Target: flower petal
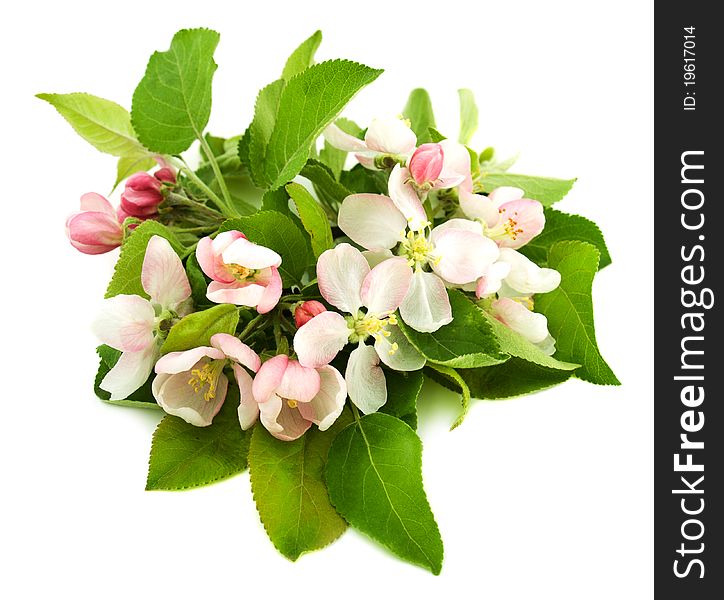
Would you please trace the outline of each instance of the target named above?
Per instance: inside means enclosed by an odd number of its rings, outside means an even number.
[[[345,132],[335,124],[331,124],[322,132],[325,139],[331,145],[336,148],[348,152],[366,152],[368,149],[366,143],[362,140]]]
[[[222,304],[227,303],[242,306],[256,307],[264,296],[266,288],[255,283],[244,283],[240,282],[224,283],[213,281],[209,283],[207,290],[207,297],[211,302]]]
[[[365,140],[367,148],[384,154],[401,155],[406,156],[411,154],[415,149],[417,140],[415,134],[405,121],[396,117],[384,117],[373,119],[370,124],[365,135]]]
[[[368,273],[363,282],[360,293],[363,305],[367,307],[369,315],[383,316],[396,310],[404,299],[409,289],[413,273],[405,257],[395,257],[385,260],[376,266]]]
[[[500,215],[496,206],[489,196],[474,193],[464,190],[461,186],[459,193],[460,206],[465,216],[471,219],[476,219],[486,223],[487,226],[492,227],[496,225],[500,219]]]
[[[336,368],[327,365],[317,369],[320,379],[320,388],[318,393],[310,402],[299,404],[298,409],[303,418],[316,424],[322,432],[328,429],[336,420],[344,409],[347,393],[345,380]]]
[[[211,336],[210,341],[211,346],[221,351],[225,356],[255,372],[259,370],[261,363],[259,356],[247,345],[242,342],[236,337],[232,335],[224,333],[219,333]]]
[[[390,334],[388,337],[380,336],[375,341],[374,347],[382,362],[389,367],[398,371],[413,371],[421,369],[425,365],[426,360],[412,345],[399,328],[395,326],[390,326],[388,330]]]
[[[503,238],[499,241],[500,247],[519,248],[541,233],[545,224],[545,220],[542,203],[534,200],[522,199],[505,203],[498,208],[501,222],[507,222],[512,235]]]
[[[517,200],[522,199],[524,195],[524,191],[520,188],[509,186],[503,186],[496,188],[489,193],[488,197],[494,204],[496,208],[498,208],[505,203]]]
[[[273,266],[269,268],[270,273],[261,297],[256,305],[257,311],[261,314],[265,314],[272,310],[278,303],[281,296],[283,287],[281,277],[277,268]],[[261,279],[257,277],[257,282]]]
[[[259,406],[254,398],[252,388],[253,382],[252,378],[243,367],[235,363],[232,367],[240,393],[240,403],[238,409],[238,416],[242,430],[247,430],[257,421],[259,414]]]
[[[260,405],[261,419],[262,423],[273,436],[283,441],[292,441],[302,436],[311,426],[311,422],[303,418],[298,408],[293,408],[283,399],[278,396],[274,396],[270,401]]]
[[[101,342],[111,347],[124,352],[138,352],[154,344],[155,315],[154,310],[149,301],[137,295],[116,295],[103,301],[101,311],[92,325],[93,332]]]
[[[414,187],[409,182],[411,178],[409,171],[398,164],[392,169],[388,182],[388,188],[390,197],[395,206],[405,217],[408,227],[413,231],[421,231],[428,223],[428,219],[421,201]]]
[[[346,243],[342,243],[332,249],[324,251],[319,257],[316,268],[319,288],[322,295],[329,303],[343,311],[355,315],[361,305],[360,292],[364,279],[370,271],[368,263],[359,250]]]
[[[157,402],[167,413],[178,417],[190,424],[199,427],[209,426],[225,401],[228,387],[228,379],[220,373],[216,383],[214,396],[208,400],[205,399],[205,391],[201,390],[197,392],[189,383],[190,372],[184,372],[175,374],[161,374],[156,377],[152,385],[152,390]]]
[[[304,367],[296,360],[289,360],[281,381],[277,388],[275,393],[284,399],[293,400],[300,402],[309,402],[316,396],[320,388],[320,377],[317,371],[313,368]]]
[[[510,272],[503,282],[509,288],[504,295],[517,296],[522,296],[537,293],[544,293],[549,292],[558,287],[561,279],[560,274],[556,270],[548,268],[541,268],[516,250],[508,248],[501,248],[499,260],[510,265]]]
[[[91,192],[82,195],[80,199],[80,211],[86,211],[99,212],[107,215],[116,220],[116,213],[109,201],[103,196],[97,193]]]
[[[536,344],[544,341],[550,335],[547,326],[547,320],[544,315],[530,311],[520,303],[508,298],[502,298],[492,302],[492,311],[494,316],[504,324],[524,337],[532,343]]]
[[[498,261],[490,266],[488,269],[478,280],[475,288],[476,296],[480,298],[490,295],[499,291],[501,288],[503,280],[510,272],[510,264]]]
[[[222,253],[223,263],[230,264],[237,264],[252,269],[258,270],[270,267],[278,267],[281,263],[282,259],[276,252],[266,247],[251,242],[245,238],[238,238],[231,243]]]
[[[141,387],[149,379],[158,351],[157,346],[153,344],[140,352],[124,352],[114,366],[106,375],[100,384],[100,388],[111,393],[110,400],[121,400],[126,398]]]
[[[441,231],[433,231],[432,239],[435,247],[435,252],[439,260],[432,264],[432,269],[445,280],[455,284],[465,284],[477,280],[497,260],[499,252],[497,245],[491,240],[479,234],[451,227],[449,227]]]
[[[262,364],[254,378],[252,389],[254,397],[257,403],[265,403],[272,397],[281,382],[289,360],[287,355],[281,354],[271,358]]]
[[[397,208],[391,199],[386,196],[375,194],[354,194],[346,197],[341,206],[338,217],[338,225],[346,235],[356,243],[368,250],[379,250],[392,249],[404,237],[407,225],[407,220]]]
[[[298,356],[301,364],[308,367],[318,368],[329,363],[347,343],[350,333],[350,329],[344,317],[334,311],[325,311],[311,319],[295,333],[293,344],[294,349]]]
[[[417,270],[413,275],[408,293],[400,306],[400,314],[405,323],[414,329],[421,332],[432,332],[451,322],[453,318],[448,295],[444,283],[437,274]]]
[[[165,238],[155,235],[148,242],[142,268],[141,278],[143,287],[153,301],[165,308],[173,308],[191,295],[191,288],[183,266],[179,257]]]
[[[387,401],[387,391],[384,373],[379,366],[380,358],[373,347],[361,343],[350,355],[345,374],[349,397],[352,401],[363,413],[368,414],[375,412]]]
[[[445,139],[440,142],[444,157],[442,170],[439,176],[440,182],[434,187],[439,188],[445,188],[454,187],[463,183],[470,173],[470,154],[465,146],[451,139]]]
[[[226,357],[222,351],[216,348],[208,347],[198,347],[187,351],[171,352],[164,355],[156,362],[155,371],[158,374],[175,374],[188,371],[204,357],[214,360],[224,360]]]
[[[362,252],[370,267],[373,268],[385,260],[394,256],[390,250],[386,249],[376,251],[366,250]]]

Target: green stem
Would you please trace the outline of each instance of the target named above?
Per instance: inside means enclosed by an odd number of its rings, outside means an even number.
[[[358,410],[356,406],[350,400],[350,406],[354,417],[357,423],[361,422],[360,421],[360,418]]]
[[[264,315],[258,315],[252,319],[245,327],[239,335],[239,339],[243,341],[256,327],[261,320],[266,316]]]
[[[204,183],[188,165],[184,161],[172,158],[171,162],[202,190],[206,193],[209,198],[214,202],[224,216],[228,218],[234,218],[239,216],[236,212],[226,205],[224,201]]]
[[[199,139],[201,146],[214,173],[225,201],[226,207],[232,212],[234,212],[232,200],[219,166],[217,161],[207,141],[203,135],[198,138]]]

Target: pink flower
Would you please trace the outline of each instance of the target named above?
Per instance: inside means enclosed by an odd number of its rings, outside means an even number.
[[[165,166],[160,168],[154,173],[154,177],[160,181],[165,183],[174,184],[177,182],[175,170],[170,166]]]
[[[269,248],[252,243],[239,231],[229,231],[218,234],[213,240],[209,237],[201,239],[197,245],[196,256],[202,270],[212,280],[207,289],[207,298],[213,302],[224,303],[255,307],[260,314],[267,313],[275,307],[281,297],[282,283],[278,268],[281,263],[281,257]]]
[[[408,166],[409,171],[416,184],[420,186],[433,183],[438,179],[443,167],[444,153],[440,144],[434,143],[426,143],[418,147],[410,159]]]
[[[180,259],[167,240],[159,236],[153,236],[148,242],[141,273],[141,283],[150,300],[137,295],[117,295],[105,300],[101,312],[93,325],[93,331],[102,343],[122,352],[121,357],[100,383],[101,389],[111,392],[111,400],[124,399],[144,384],[148,378],[158,355],[162,339],[161,324],[171,322],[188,313],[191,290],[186,274]]]
[[[421,369],[425,361],[399,330],[394,312],[407,295],[413,272],[404,257],[388,258],[371,269],[360,251],[348,244],[344,243],[324,252],[318,259],[317,274],[320,292],[327,301],[348,316],[332,311],[324,311],[310,320],[295,333],[293,345],[301,364],[307,367],[318,368],[329,363],[346,344],[351,343],[357,346],[350,354],[345,376],[349,395],[353,403],[365,413],[376,412],[387,400],[386,378],[379,365],[380,361],[395,370],[410,371]],[[374,341],[374,346],[365,345],[367,340]]]
[[[199,347],[186,351],[168,353],[159,359],[154,369],[157,375],[152,384],[152,391],[159,405],[169,414],[177,416],[195,426],[204,427],[210,425],[214,417],[219,411],[225,400],[229,382],[222,372],[227,365],[231,366],[242,395],[247,395],[251,389],[252,379],[244,367],[254,372],[259,371],[260,359],[255,352],[233,335],[219,333],[212,336],[208,347]]]
[[[162,180],[145,172],[139,172],[130,176],[126,182],[124,191],[121,197],[121,208],[129,215],[140,218],[145,218],[156,215],[158,211],[158,206],[164,199]],[[175,180],[175,176],[168,168],[160,169],[163,177],[171,177]]]
[[[331,365],[324,365],[317,368],[304,367],[298,361],[290,359],[287,355],[278,355],[263,363],[257,373],[250,388],[241,386],[241,401],[239,409],[239,416],[242,429],[246,430],[254,424],[259,416],[263,425],[272,435],[281,440],[288,441],[298,439],[315,423],[323,431],[329,428],[336,420],[342,412],[347,395],[345,382],[340,373]]]
[[[294,315],[295,323],[297,328],[300,328],[316,315],[326,311],[326,307],[322,303],[315,300],[309,300],[300,304],[295,308]]]
[[[86,254],[99,254],[108,252],[120,246],[123,239],[123,234],[121,212],[116,213],[106,198],[96,193],[86,193],[81,197],[80,206],[81,210],[69,216],[66,222],[66,233],[72,245],[80,251]]]

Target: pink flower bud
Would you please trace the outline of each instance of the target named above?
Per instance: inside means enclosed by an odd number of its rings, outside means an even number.
[[[295,325],[299,328],[306,324],[310,320],[317,315],[326,311],[325,307],[321,302],[314,300],[308,300],[297,306],[294,313]]]
[[[154,177],[160,181],[165,183],[176,184],[176,175],[174,169],[171,167],[164,167],[159,169],[154,173]]]
[[[163,185],[160,180],[153,176],[145,172],[138,172],[133,175],[127,180],[124,192],[121,197],[121,206],[128,215],[141,218],[145,218],[156,214],[158,205],[163,201],[164,197],[161,190]]]
[[[88,193],[81,196],[81,211],[70,215],[66,222],[66,233],[72,245],[81,252],[88,254],[99,254],[108,252],[121,245],[123,238],[123,231],[116,213],[106,198],[96,193]]]
[[[442,170],[444,156],[442,148],[438,143],[425,143],[418,147],[410,159],[408,168],[416,184],[421,185],[434,182],[438,179]]]

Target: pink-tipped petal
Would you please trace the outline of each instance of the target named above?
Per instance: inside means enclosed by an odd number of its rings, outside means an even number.
[[[397,209],[402,213],[406,220],[408,227],[414,231],[419,231],[425,228],[428,221],[424,208],[413,186],[409,183],[410,175],[409,171],[398,164],[393,169],[389,177],[388,186],[390,197]]]
[[[142,268],[141,279],[144,290],[148,293],[152,301],[166,308],[173,308],[191,296],[191,288],[182,263],[179,257],[165,238],[155,235],[149,241],[147,247]]]
[[[502,298],[492,302],[492,311],[494,316],[500,321],[524,337],[532,343],[537,344],[544,341],[549,335],[546,316],[529,310],[521,304],[509,298]]]
[[[292,408],[287,401],[275,395],[270,401],[260,405],[260,418],[262,423],[273,436],[283,441],[292,441],[302,436],[311,426],[311,422],[304,418],[297,407]]]
[[[88,254],[101,254],[114,249],[121,245],[123,238],[123,230],[115,215],[109,215],[103,212],[76,212],[66,219],[66,234],[72,245],[81,252]]]
[[[299,404],[298,409],[303,418],[318,425],[320,430],[324,431],[332,425],[343,411],[347,395],[346,383],[339,371],[332,366],[328,365],[318,369],[320,380],[320,389],[316,396],[308,403]]]
[[[103,213],[115,219],[116,214],[115,211],[110,203],[105,197],[97,193],[91,192],[82,195],[80,199],[80,211],[98,212]]]
[[[490,266],[486,272],[480,277],[476,285],[475,292],[477,298],[482,298],[498,292],[501,288],[503,280],[510,274],[510,265],[504,262],[496,262]]]
[[[217,349],[233,361],[242,365],[254,372],[258,371],[261,364],[260,358],[257,353],[248,346],[232,335],[224,333],[219,333],[211,336],[210,341],[211,346]]]
[[[534,200],[522,199],[504,203],[499,207],[500,221],[505,224],[506,230],[510,233],[498,241],[501,247],[520,248],[541,232],[545,224],[545,220],[542,203]]]
[[[259,406],[254,398],[252,389],[253,383],[252,377],[247,373],[243,367],[238,364],[232,364],[234,374],[240,393],[240,404],[238,408],[238,416],[242,430],[247,430],[257,421],[259,414]]]
[[[419,185],[435,182],[439,177],[443,167],[444,153],[442,147],[436,143],[426,143],[421,145],[416,149],[411,158],[408,165],[409,172],[416,183]]]
[[[318,315],[309,321],[295,333],[293,344],[294,349],[298,356],[301,364],[308,367],[318,368],[329,363],[347,343],[351,332],[345,319],[338,313],[331,311],[327,311]]]
[[[256,307],[258,312],[261,314],[265,314],[272,310],[278,303],[281,297],[283,287],[281,277],[276,267],[269,267],[269,276],[265,286],[264,291]]]
[[[416,136],[407,123],[396,117],[384,117],[373,119],[369,126],[365,135],[365,140],[367,148],[383,154],[401,155],[404,156],[410,155],[414,150],[417,142]]]
[[[368,314],[382,316],[390,313],[396,310],[402,302],[408,292],[413,273],[405,257],[395,257],[386,260],[374,267],[366,276],[361,286],[361,297],[363,305],[367,307]]]
[[[164,355],[156,362],[155,369],[155,373],[175,374],[188,371],[204,357],[214,360],[225,360],[225,355],[220,349],[209,347],[198,347],[187,351],[173,352]]]
[[[205,427],[211,425],[214,418],[221,408],[226,398],[228,387],[228,379],[220,373],[214,385],[214,395],[207,400],[205,396],[208,388],[206,386],[198,391],[189,383],[190,372],[183,372],[176,374],[161,374],[156,376],[152,385],[152,390],[157,402],[166,413],[179,417],[190,424],[199,427]]]
[[[465,190],[461,188],[459,191],[459,196],[460,206],[465,216],[471,219],[476,219],[487,224],[487,226],[492,227],[498,223],[500,215],[496,206],[489,196],[479,195]]]
[[[438,275],[418,270],[413,275],[408,293],[400,306],[400,314],[405,323],[414,329],[421,332],[432,332],[451,322],[453,318],[449,299],[445,285]]]
[[[302,403],[311,401],[316,396],[319,391],[320,385],[320,378],[318,372],[313,368],[304,367],[296,360],[289,360],[281,381],[275,393],[284,399],[294,400]]]
[[[223,304],[234,304],[240,306],[256,307],[261,301],[266,291],[266,287],[255,283],[224,283],[213,281],[207,286],[207,298],[214,303]]]
[[[111,370],[105,376],[100,384],[100,388],[111,393],[110,400],[121,400],[125,399],[142,386],[149,379],[158,351],[155,344],[139,352],[124,352]]]
[[[233,275],[227,270],[222,257],[224,250],[232,243],[237,240],[246,237],[239,231],[233,230],[220,233],[213,240],[209,237],[202,238],[197,245],[196,254],[197,260],[204,273],[210,278],[216,281],[224,283],[231,283],[236,281]]]
[[[266,247],[255,244],[244,238],[239,238],[234,241],[222,252],[223,263],[240,265],[252,269],[258,270],[270,267],[278,267],[281,263],[281,257],[274,251]]]
[[[368,149],[364,141],[345,132],[335,124],[331,124],[323,131],[323,135],[326,141],[335,148],[348,152],[366,152]]]
[[[440,142],[444,155],[443,167],[439,177],[441,181],[438,187],[452,187],[463,184],[470,175],[470,154],[465,146],[451,139],[447,139]]]
[[[261,404],[267,402],[274,394],[281,382],[287,367],[289,360],[287,355],[281,354],[271,358],[262,364],[254,379],[252,390],[256,402]]]
[[[342,243],[332,249],[325,251],[319,256],[317,264],[317,276],[320,293],[329,303],[345,312],[355,314],[362,304],[360,292],[364,279],[370,271],[367,261],[359,250],[346,243]]]
[[[477,280],[490,266],[498,257],[499,250],[495,242],[476,233],[454,228],[447,228],[434,237],[435,252],[439,259],[438,262],[432,264],[433,271],[445,280],[454,284],[465,284]]]
[[[97,338],[104,344],[124,352],[136,352],[146,349],[154,344],[155,315],[153,307],[148,301],[136,295],[118,295],[104,300],[99,314],[92,325],[92,329]]]
[[[338,222],[340,229],[356,243],[368,250],[390,250],[404,237],[407,226],[407,221],[405,217],[398,209],[389,197],[377,194],[354,194],[345,198],[340,208]]]
[[[327,310],[325,306],[321,302],[314,300],[307,300],[297,306],[294,311],[294,318],[296,327],[299,328],[306,324],[309,320]]]
[[[387,401],[387,392],[385,374],[379,366],[380,358],[372,346],[361,344],[350,354],[345,374],[348,394],[353,403],[364,413],[368,414],[376,412]]]

